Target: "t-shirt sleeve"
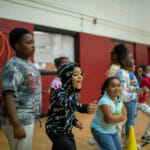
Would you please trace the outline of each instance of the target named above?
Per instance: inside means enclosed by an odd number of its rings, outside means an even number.
[[[12,65],[8,65],[4,66],[2,70],[1,78],[2,84],[1,82],[2,86],[2,92],[7,91],[17,91],[17,86],[18,82],[20,82],[22,75],[16,67]]]
[[[129,72],[129,74],[130,80],[134,80],[135,78],[134,77],[134,73],[133,72]]]
[[[127,79],[126,74],[121,71],[118,71],[116,75],[120,80],[121,84],[122,90],[120,97],[122,101],[127,102],[132,101],[130,100],[135,100],[137,97],[137,93],[136,92],[132,92],[136,90],[136,88],[132,86],[128,85],[128,83]]]
[[[51,88],[55,89],[56,90],[62,87],[62,83],[57,79],[54,79],[51,84]]]
[[[109,105],[108,100],[107,102],[106,98],[101,98],[98,103],[98,106],[105,105],[103,104]]]
[[[144,77],[141,81],[140,87],[142,87],[147,86],[150,90],[150,80],[144,79]]]
[[[117,68],[113,67],[111,67],[108,71],[107,76],[110,77],[115,76],[115,75],[118,70]]]

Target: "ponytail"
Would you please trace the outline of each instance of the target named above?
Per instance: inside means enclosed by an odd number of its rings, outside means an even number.
[[[106,87],[107,88],[108,87],[111,80],[118,79],[120,81],[118,77],[113,76],[108,78],[107,78],[104,82],[101,88],[101,94],[100,98],[104,95]]]

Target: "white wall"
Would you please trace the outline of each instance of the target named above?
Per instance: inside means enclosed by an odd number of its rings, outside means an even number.
[[[0,0],[0,17],[28,22],[35,24],[69,30],[73,31],[89,33],[93,34],[106,36],[129,41],[133,42],[137,42],[145,44],[150,45],[150,19],[149,15],[150,9],[150,0]],[[97,23],[93,24],[93,19],[97,19]]]

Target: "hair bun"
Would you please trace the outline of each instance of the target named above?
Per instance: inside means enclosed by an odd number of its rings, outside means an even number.
[[[116,53],[118,55],[122,54],[123,52],[124,54],[127,53],[127,46],[126,48],[125,44],[121,43],[117,45],[114,47],[115,54]]]

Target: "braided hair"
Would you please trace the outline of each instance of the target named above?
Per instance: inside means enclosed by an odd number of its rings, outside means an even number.
[[[24,34],[29,34],[27,33],[31,34],[30,33],[27,29],[21,28],[15,28],[10,32],[9,37],[9,42],[12,48],[15,50],[15,44],[19,42],[19,41],[22,37]]]

